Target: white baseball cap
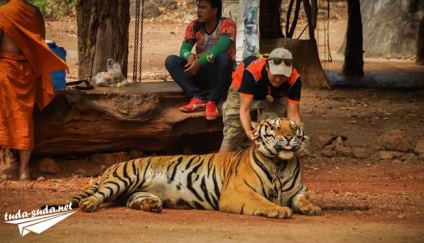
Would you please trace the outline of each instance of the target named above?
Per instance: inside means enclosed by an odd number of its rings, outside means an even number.
[[[275,48],[270,54],[268,60],[269,67],[271,74],[276,75],[283,75],[287,77],[290,77],[292,72],[293,64],[293,60],[291,52],[286,49],[282,48]]]

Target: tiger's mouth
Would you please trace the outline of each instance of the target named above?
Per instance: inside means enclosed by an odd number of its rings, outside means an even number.
[[[284,145],[278,145],[274,146],[275,149],[279,158],[284,160],[288,160],[292,158],[294,155],[294,150],[295,150],[293,146],[288,144]]]
[[[278,153],[284,151],[293,151],[294,149],[295,148],[291,145],[287,144],[288,145],[275,145],[274,147],[277,152]]]
[[[285,145],[284,147],[283,145],[283,149],[286,150],[293,150],[293,146],[289,145]]]

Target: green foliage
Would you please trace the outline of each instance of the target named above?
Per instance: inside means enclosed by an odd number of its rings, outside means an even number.
[[[41,11],[46,19],[52,20],[56,20],[62,17],[74,15],[75,11],[75,7],[77,0],[27,0],[27,2],[32,4],[38,7]],[[0,5],[6,4],[6,0],[0,0]]]
[[[46,19],[56,20],[62,17],[74,15],[75,11],[74,11],[76,3],[77,0],[28,0],[28,3],[29,2],[40,8],[41,11]]]
[[[43,14],[45,14],[47,5],[47,1],[45,0],[29,0],[28,2],[38,7]]]

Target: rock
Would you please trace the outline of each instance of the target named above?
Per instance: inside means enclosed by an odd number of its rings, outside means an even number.
[[[46,178],[42,176],[41,176],[37,178],[36,181],[37,182],[46,181]]]
[[[80,168],[76,170],[75,173],[80,174],[78,175],[86,176],[86,170],[82,168]]]
[[[15,157],[13,153],[13,149],[8,148],[0,146],[0,165],[4,165],[8,166],[15,163],[16,161]]]
[[[2,166],[0,172],[0,178],[4,180],[8,180],[12,179],[16,176],[18,175],[19,171],[19,164],[17,163],[15,163],[10,165],[4,166]]]
[[[178,8],[178,3],[174,0],[157,0],[153,1],[160,7],[163,7],[170,10],[174,10]]]
[[[419,160],[419,157],[413,153],[410,153],[405,155],[400,159],[403,161],[410,162],[414,162]]]
[[[336,5],[336,7],[341,8],[346,8],[347,7],[345,2],[337,2]]]
[[[333,136],[330,134],[322,132],[317,132],[311,139],[311,144],[312,142],[313,146],[320,147],[320,148],[332,143]]]
[[[420,158],[424,158],[424,137],[420,138],[415,147],[414,152],[419,155]]]
[[[338,136],[335,141],[335,143],[336,147],[344,146],[344,140],[342,136]]]
[[[118,153],[113,153],[95,154],[91,154],[90,157],[91,161],[96,164],[104,165],[109,166],[116,163],[126,161],[130,159],[130,158],[126,152],[116,152]]]
[[[354,157],[360,159],[369,157],[370,153],[370,151],[369,150],[365,148],[361,148],[353,147],[352,149],[352,153]]]
[[[95,154],[100,152],[111,153],[118,151],[141,150],[147,153],[180,154],[183,147],[190,147],[194,153],[207,153],[218,150],[222,140],[222,118],[211,121],[206,120],[203,113],[183,113],[178,111],[179,107],[186,104],[187,98],[175,82],[144,82],[121,88],[106,87],[85,91],[70,89],[59,90],[55,94],[55,98],[43,112],[34,112],[35,130],[37,144],[33,151],[34,155],[50,156],[69,155],[77,156]]]
[[[134,149],[130,151],[128,155],[129,157],[129,159],[134,159],[143,157],[144,153],[144,152],[145,151],[141,150]]]
[[[325,150],[333,150],[337,147],[336,146],[333,142],[332,144],[327,145],[322,148]]]
[[[334,150],[330,149],[324,149],[321,153],[323,156],[328,157],[332,157],[336,156],[336,152]]]
[[[45,173],[56,174],[58,173],[60,169],[58,165],[53,159],[49,158],[44,158],[39,162],[39,166],[38,167],[39,171]]]
[[[352,148],[350,147],[337,146],[335,149],[336,153],[343,156],[348,156],[348,157],[352,156]]]
[[[144,10],[143,15],[144,13],[144,18],[154,18],[159,16],[160,14],[160,10],[157,4],[152,2],[145,2],[144,5]]]
[[[402,154],[398,152],[390,151],[380,151],[379,154],[379,159],[385,160],[389,160],[391,159],[400,157]]]
[[[403,152],[411,151],[412,150],[412,146],[409,141],[406,140],[404,134],[399,130],[391,130],[384,133],[384,134],[377,138],[377,146],[381,149]]]

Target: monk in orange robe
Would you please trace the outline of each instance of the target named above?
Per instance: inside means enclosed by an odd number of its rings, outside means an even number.
[[[23,180],[30,179],[29,161],[34,144],[33,110],[36,103],[41,111],[54,97],[54,92],[50,72],[60,70],[68,70],[66,63],[52,52],[44,41],[45,35],[45,25],[43,17],[39,9],[23,0],[6,0],[6,4],[0,6],[0,146],[12,148],[19,150],[20,163],[19,178]]]

